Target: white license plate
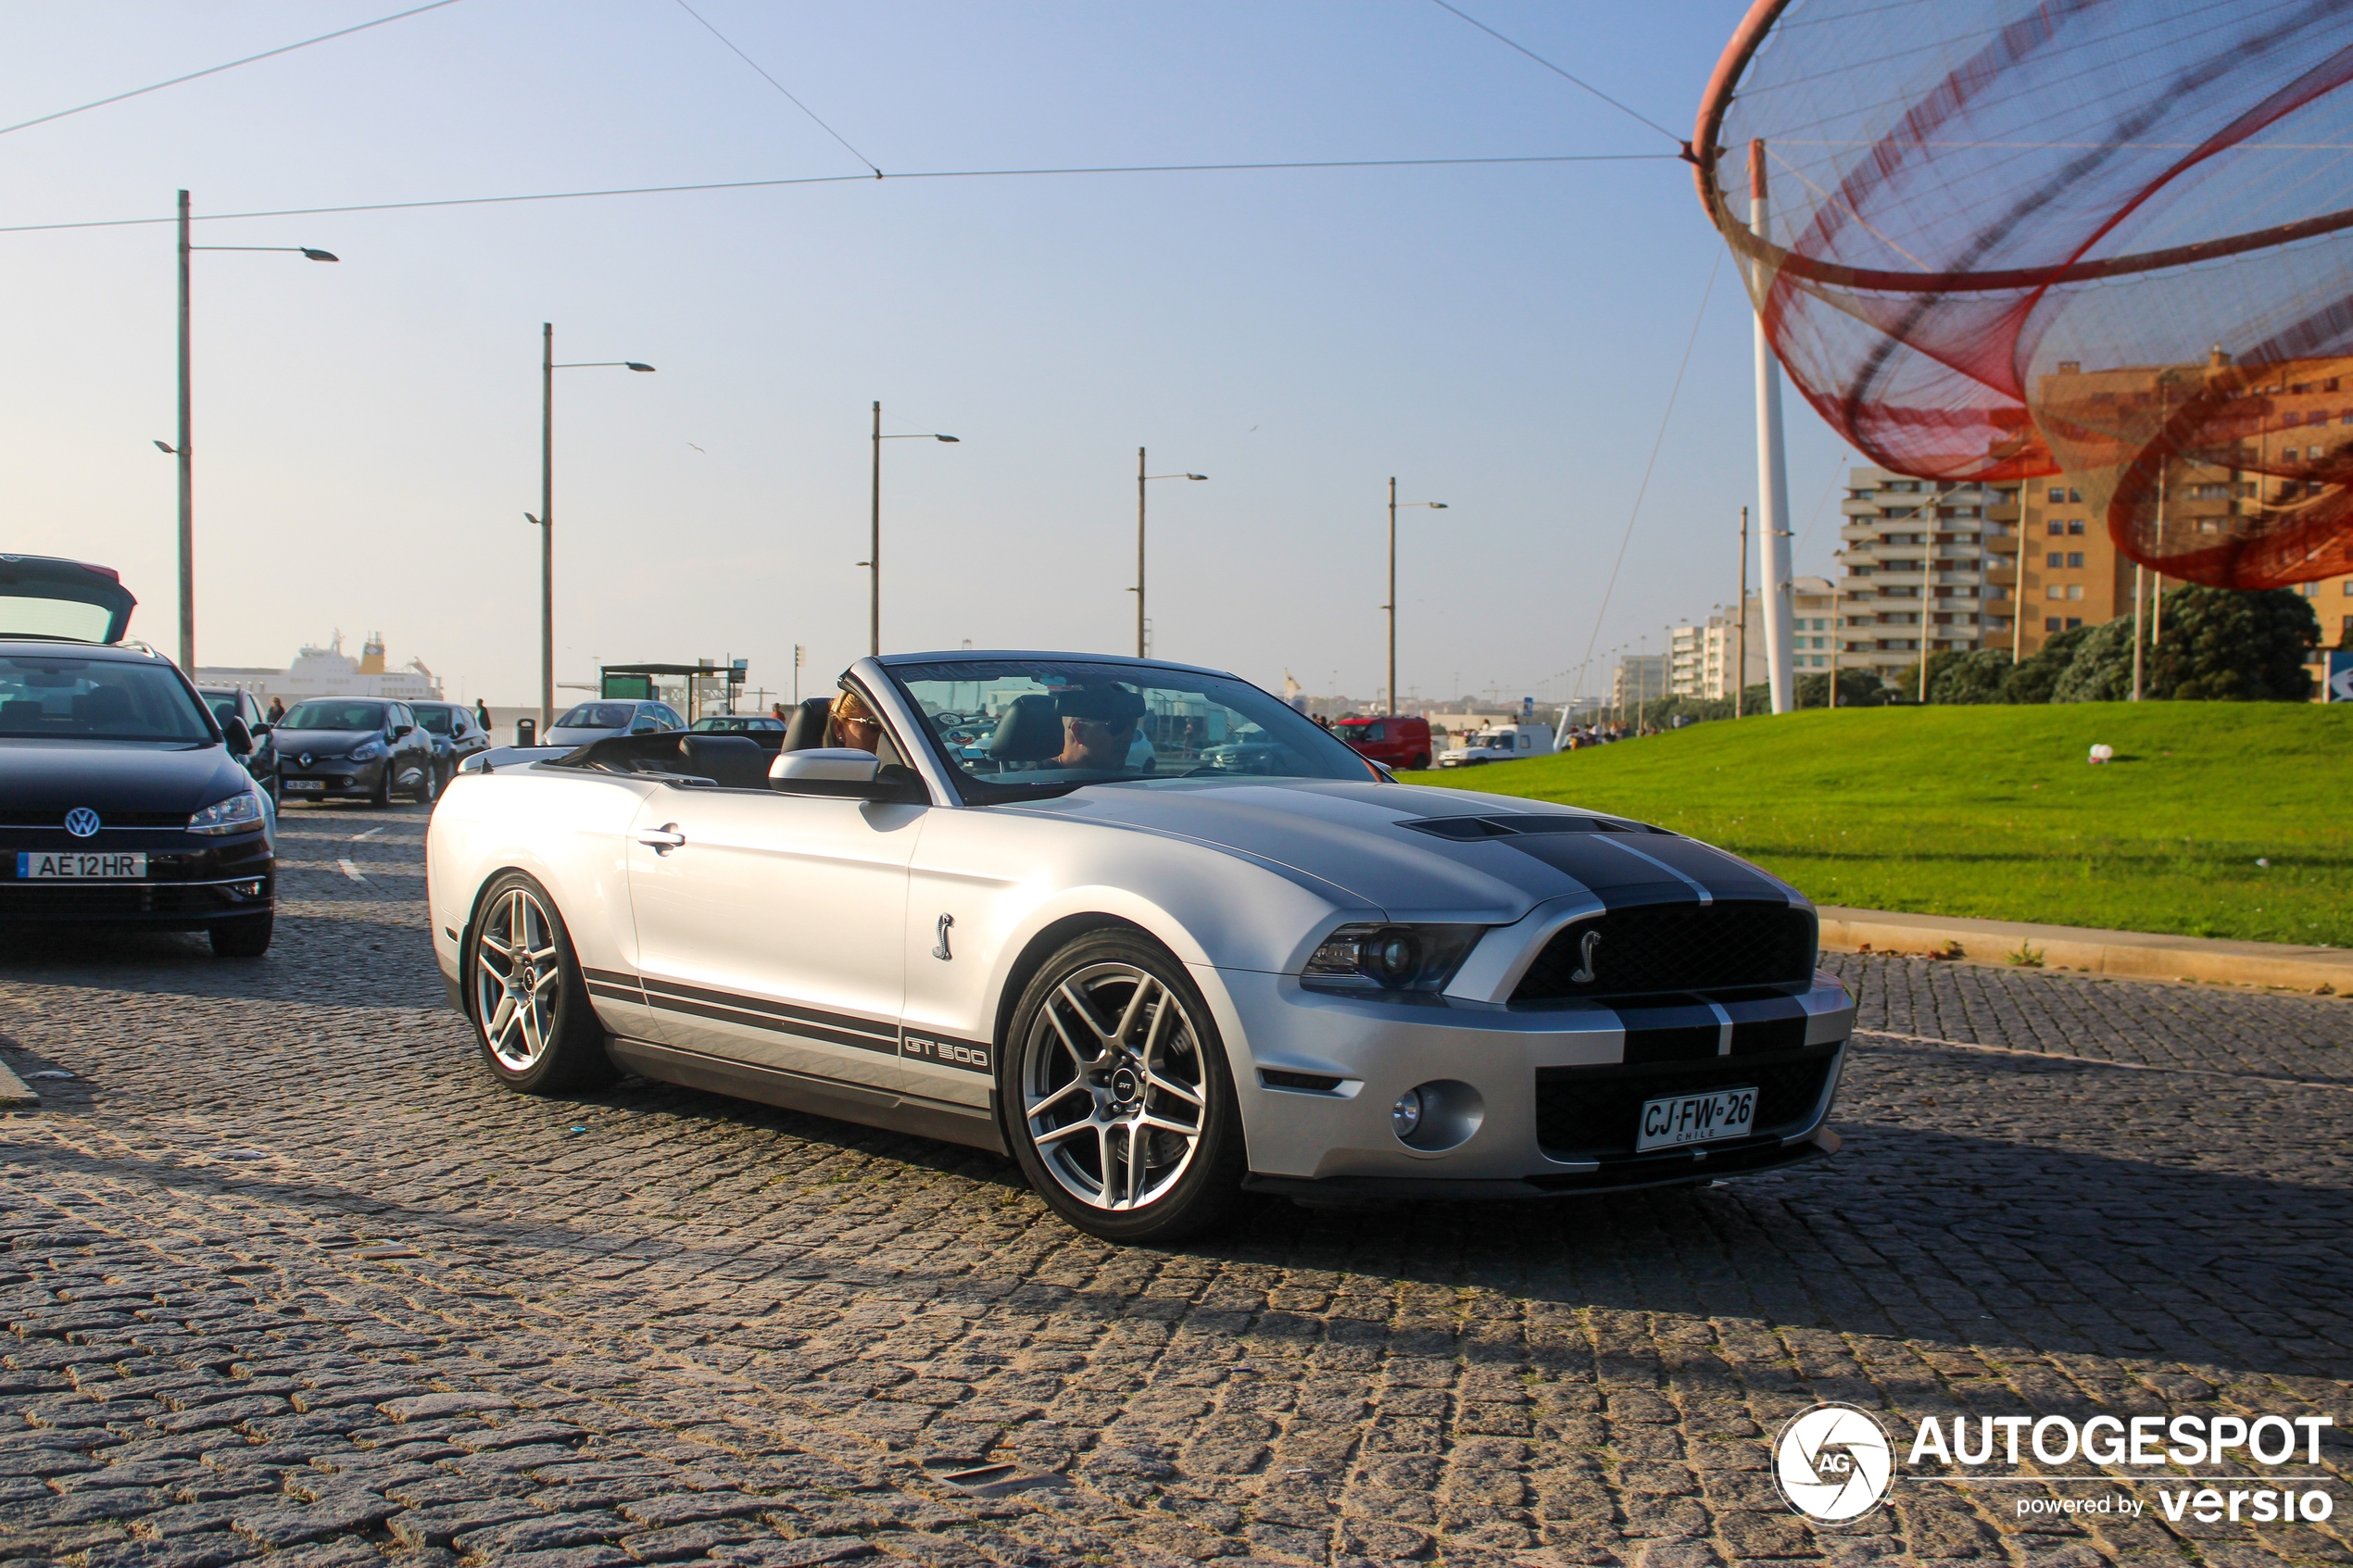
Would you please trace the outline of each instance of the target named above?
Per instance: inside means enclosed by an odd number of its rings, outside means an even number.
[[[324,789],[324,781],[294,779],[283,781],[283,789],[288,793],[319,793]]]
[[[1737,1087],[1700,1094],[1651,1100],[1642,1106],[1636,1148],[1637,1152],[1743,1136],[1752,1132],[1757,1094],[1755,1087]]]
[[[17,877],[23,880],[142,879],[147,875],[147,856],[143,852],[94,852],[60,851],[53,852],[19,852],[17,857]]]

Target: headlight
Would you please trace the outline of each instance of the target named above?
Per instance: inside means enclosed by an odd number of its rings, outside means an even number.
[[[370,760],[384,756],[387,748],[381,740],[369,740],[352,748],[348,755],[349,759],[355,761]]]
[[[1429,993],[1440,991],[1454,974],[1485,928],[1477,925],[1349,923],[1337,929],[1320,944],[1304,967],[1301,983],[1315,989],[1358,993],[1376,991]]]
[[[189,831],[195,834],[223,834],[245,831],[260,826],[265,819],[259,796],[249,790],[207,806],[193,815],[188,823]]]

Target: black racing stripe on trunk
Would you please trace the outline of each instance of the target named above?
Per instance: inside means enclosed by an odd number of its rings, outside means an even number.
[[[784,1017],[774,1012],[699,1002],[652,992],[646,999],[655,1010],[742,1025],[775,1033],[895,1056],[900,1053],[896,1037],[851,1033]]]
[[[796,1004],[650,978],[642,981],[650,999],[657,1005],[671,997],[761,1014],[828,1029],[869,1035],[889,1041],[895,1051],[898,1030],[895,1024],[833,1013]]]

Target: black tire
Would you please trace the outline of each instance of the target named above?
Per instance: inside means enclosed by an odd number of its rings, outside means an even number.
[[[394,766],[393,759],[388,757],[383,760],[379,782],[369,802],[372,808],[380,809],[388,809],[393,803],[393,779]]]
[[[214,956],[223,959],[254,959],[265,955],[273,940],[274,914],[264,914],[217,922],[208,927],[208,934]]]
[[[429,805],[434,801],[439,792],[440,784],[437,764],[429,758],[421,771],[420,781],[411,795],[412,801],[417,804]]]
[[[495,878],[482,899],[460,959],[467,1012],[473,1022],[484,1063],[495,1078],[521,1093],[555,1095],[610,1084],[615,1073],[565,925],[547,890],[526,872],[508,872]],[[510,975],[528,992],[531,1006],[505,1010],[498,1004],[520,994],[508,985]],[[518,928],[525,938],[520,948],[514,940]]]
[[[999,1051],[997,1076],[1005,1137],[1026,1178],[1050,1206],[1079,1230],[1115,1242],[1165,1244],[1202,1233],[1227,1220],[1240,1201],[1248,1158],[1230,1070],[1207,1004],[1182,964],[1142,933],[1121,928],[1087,934],[1063,947],[1040,967],[1024,992]]]
[[[1431,760],[1428,755],[1422,753],[1407,764],[1409,771],[1424,771],[1429,769]]]

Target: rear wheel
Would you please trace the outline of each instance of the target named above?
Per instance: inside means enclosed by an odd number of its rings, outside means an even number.
[[[226,959],[249,959],[263,956],[271,944],[275,915],[265,914],[216,922],[208,928],[208,934],[214,956]]]
[[[1010,1143],[1029,1182],[1062,1216],[1087,1233],[1114,1241],[1165,1243],[1202,1232],[1224,1221],[1239,1202],[1248,1160],[1227,1060],[1204,1001],[1180,962],[1139,933],[1102,932],[1081,937],[1061,949],[1041,968],[1024,993],[1000,1060],[1000,1088]]]
[[[497,1079],[522,1093],[545,1094],[600,1086],[615,1075],[566,930],[546,889],[526,873],[510,871],[495,880],[483,901],[463,960],[470,1007],[484,1064]]]
[[[1406,765],[1409,770],[1417,771],[1428,770],[1430,766],[1430,757],[1427,754],[1419,754]]]

